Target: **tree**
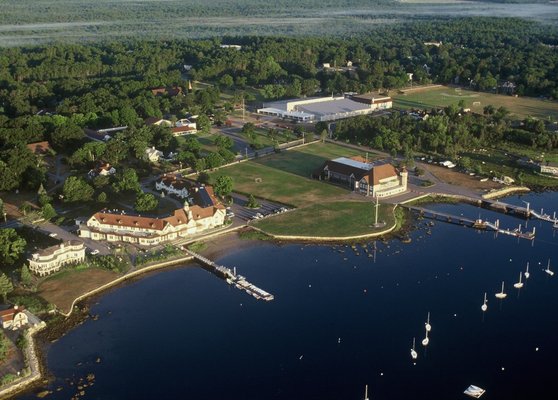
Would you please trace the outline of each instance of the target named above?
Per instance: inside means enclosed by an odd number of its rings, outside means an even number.
[[[324,143],[325,143],[326,138],[327,140],[328,134],[327,130],[323,129],[325,130],[322,130],[320,134],[320,138],[323,144]]]
[[[64,202],[74,202],[89,201],[93,198],[94,190],[86,181],[81,178],[72,176],[67,178],[64,184],[63,189]]]
[[[54,208],[51,204],[47,203],[43,205],[43,206],[41,209],[41,213],[43,217],[45,220],[49,220],[55,217],[57,214]]]
[[[251,208],[259,208],[260,206],[260,205],[256,200],[255,198],[251,193],[248,198],[248,200],[246,204],[246,207]]]
[[[198,175],[197,182],[203,184],[211,184],[211,176],[206,172],[200,172]]]
[[[135,210],[139,212],[145,212],[153,210],[157,208],[158,204],[158,200],[153,194],[149,193],[144,193],[142,192],[137,194],[135,205]]]
[[[26,286],[27,286],[31,285],[33,277],[28,268],[26,264],[24,264],[21,269],[20,275],[20,279],[22,283]]]
[[[117,182],[113,184],[113,188],[114,188],[116,192],[125,191],[135,191],[137,192],[141,190],[139,180],[137,174],[135,170],[131,168],[126,168],[121,173],[117,173]]]
[[[215,183],[214,188],[216,194],[222,197],[229,195],[232,191],[233,187],[233,181],[231,177],[229,176],[223,175],[218,177]]]
[[[211,126],[211,122],[208,116],[204,114],[201,114],[196,121],[197,129],[199,131],[203,133],[209,133],[210,131]]]
[[[14,263],[20,256],[25,250],[26,242],[23,238],[19,236],[16,230],[12,228],[5,228],[0,230],[0,265],[10,265]]]
[[[106,203],[107,201],[107,194],[105,192],[101,192],[97,197],[97,202],[102,203]]]
[[[234,141],[228,136],[222,135],[218,135],[215,139],[214,141],[215,145],[221,148],[225,149],[229,149],[233,147],[234,145]]]
[[[0,295],[2,296],[4,304],[7,300],[7,294],[8,294],[13,291],[13,285],[11,281],[6,274],[2,273],[0,273]]]

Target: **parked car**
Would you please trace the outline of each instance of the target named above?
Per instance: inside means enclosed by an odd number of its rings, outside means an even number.
[[[94,250],[90,252],[92,253],[89,254],[94,255],[95,255],[99,254],[99,250],[97,249]]]
[[[47,236],[49,236],[53,238],[57,237],[58,236],[57,233],[51,233]]]

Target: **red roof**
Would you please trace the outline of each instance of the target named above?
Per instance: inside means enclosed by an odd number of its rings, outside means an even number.
[[[43,142],[38,142],[27,144],[27,148],[34,154],[36,155],[40,155],[48,153],[51,149],[48,141],[41,141]]]
[[[191,131],[195,130],[197,129],[185,126],[180,126],[182,127],[175,127],[171,128],[172,133],[179,133]]]
[[[12,308],[0,311],[0,317],[3,323],[6,322],[13,321],[14,318],[16,314],[25,310],[25,307],[21,306],[14,306]]]

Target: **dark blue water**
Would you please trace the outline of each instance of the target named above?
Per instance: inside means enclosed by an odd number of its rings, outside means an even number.
[[[95,385],[85,389],[85,399],[312,399],[329,400],[362,399],[365,384],[369,384],[371,399],[466,399],[462,392],[471,383],[487,389],[484,399],[555,399],[558,347],[558,235],[549,223],[529,222],[529,228],[537,227],[537,239],[533,242],[438,222],[430,229],[424,220],[417,221],[411,244],[377,242],[376,259],[367,257],[360,245],[358,257],[350,247],[257,244],[219,259],[220,264],[237,267],[248,279],[274,294],[276,299],[269,303],[258,301],[197,267],[168,270],[132,283],[104,295],[91,310],[101,318],[88,321],[53,344],[48,353],[48,367],[57,378],[49,389],[64,388],[48,397],[52,399],[69,399],[77,390],[67,382],[95,374]],[[526,221],[466,205],[435,205],[448,212],[501,221],[501,226],[513,228]],[[509,198],[509,202],[531,201],[532,206],[558,211],[558,193]],[[531,276],[521,291],[512,287],[529,260]],[[431,312],[432,332],[427,350],[421,344],[427,312]],[[415,366],[409,354],[413,336],[417,338],[418,359]],[[542,271],[551,257],[557,274],[552,278]],[[504,279],[508,297],[503,302],[495,298]],[[480,308],[485,290],[488,294],[488,310],[484,316]]]

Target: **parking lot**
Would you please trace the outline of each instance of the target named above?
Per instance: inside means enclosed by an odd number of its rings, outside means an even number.
[[[233,194],[233,203],[228,211],[234,213],[234,218],[247,222],[256,219],[278,214],[282,208],[284,212],[290,208],[280,204],[265,200],[258,199],[260,206],[259,208],[253,209],[246,208],[247,198],[241,195]]]

